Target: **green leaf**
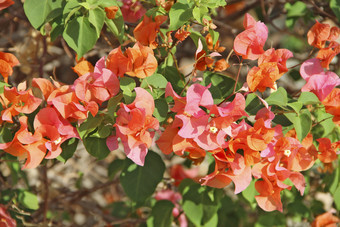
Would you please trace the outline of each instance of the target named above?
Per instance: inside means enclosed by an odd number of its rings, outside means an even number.
[[[153,194],[159,182],[162,180],[165,169],[165,165],[161,157],[153,151],[149,151],[146,157],[144,166],[139,166],[131,161],[127,159],[127,164],[123,170],[120,176],[120,180],[122,185],[125,192],[133,201],[137,202],[142,203],[149,197]]]
[[[38,199],[36,195],[28,191],[19,191],[18,198],[18,202],[23,206],[29,209],[33,210],[37,210],[39,207]]]
[[[66,25],[65,29],[63,33],[63,37],[69,46],[77,52],[78,56],[78,58],[80,58],[87,52],[92,49],[98,39],[97,34],[96,28],[89,23],[89,18],[84,16],[79,16],[81,17],[76,17],[69,21]]]
[[[285,216],[277,211],[273,211],[275,212],[267,213],[261,215],[255,225],[255,227],[266,227],[270,226],[281,227],[285,227],[286,225]]]
[[[89,17],[88,19],[90,23],[94,26],[96,30],[97,38],[101,37],[100,36],[101,31],[104,24],[104,22],[106,15],[104,11],[100,8],[94,8],[96,9],[89,10]]]
[[[47,0],[25,0],[24,5],[24,11],[27,17],[31,24],[35,29],[39,29],[41,26],[45,24],[46,20],[49,15],[51,11],[57,8],[61,8],[62,6],[62,0],[53,0],[55,1]]]
[[[105,16],[105,23],[110,31],[112,32],[121,44],[124,42],[125,33],[124,28],[125,24],[124,23],[124,19],[121,11],[120,9],[120,7],[116,13],[115,17],[113,20],[109,19]],[[117,2],[115,1],[110,1],[112,2],[106,1],[101,1],[100,6],[105,7],[114,6],[118,6]]]
[[[13,138],[13,136],[11,131],[8,127],[7,128],[5,124],[1,129],[0,127],[0,143],[4,143],[11,142]],[[1,105],[0,105],[1,107],[3,106]]]
[[[262,103],[255,93],[251,93],[247,95],[246,100],[246,106],[245,111],[250,115],[256,115],[257,111],[264,107]]]
[[[118,106],[118,105],[123,97],[123,95],[124,94],[120,93],[119,94],[109,99],[108,104],[108,114],[112,120],[113,118],[114,120],[116,110]]]
[[[122,79],[121,77],[120,84],[120,88],[124,91],[122,92],[127,91],[133,91],[136,86],[136,84],[135,80],[129,77],[123,77]]]
[[[61,144],[62,153],[57,157],[58,160],[63,162],[66,163],[66,161],[72,157],[77,148],[77,147],[79,140],[80,139],[75,138],[71,138]]]
[[[192,14],[193,12],[193,17],[200,23],[202,23],[202,18],[208,14],[209,12],[208,8],[204,6],[199,6],[201,7],[194,7],[193,11]]]
[[[276,105],[281,107],[285,107],[286,106],[288,101],[287,94],[286,90],[284,88],[280,87],[279,87],[276,92],[271,93],[271,94],[266,100],[269,105]]]
[[[301,142],[307,135],[310,131],[312,126],[311,114],[310,113],[307,109],[305,109],[298,115],[297,115],[294,113],[288,113],[284,114],[293,124],[296,131],[297,136],[299,141]]]
[[[300,113],[299,112],[303,106],[303,104],[301,102],[297,101],[293,102],[295,101],[288,103],[287,105],[293,109],[296,113]]]
[[[153,113],[153,114],[157,119],[160,122],[162,122],[167,119],[168,109],[168,104],[165,99],[159,99],[155,100],[155,109]]]
[[[113,179],[118,172],[121,171],[122,171],[126,164],[126,160],[120,159],[115,159],[114,161],[109,164],[108,169],[108,177],[111,179]]]
[[[169,12],[170,24],[169,29],[172,30],[176,30],[186,23],[192,18],[193,6],[193,1],[183,0],[178,0],[171,8]]]
[[[314,93],[308,92],[302,92],[299,98],[298,97],[298,101],[304,105],[307,105],[320,103],[320,102],[318,98]]]
[[[159,73],[163,75],[166,79],[166,80],[170,82],[174,90],[179,94],[183,89],[185,84],[182,79],[182,76],[175,67],[171,66],[167,66],[164,64],[160,67],[159,68]]]
[[[171,201],[167,200],[160,200],[156,202],[152,209],[151,216],[148,218],[147,222],[147,226],[152,227],[170,227],[172,223],[173,219],[172,211],[174,207],[174,205]]]
[[[145,89],[152,95],[154,99],[158,99],[159,98],[165,93],[165,89],[168,82],[164,76],[158,73],[153,74],[153,75],[142,80],[141,87]]]
[[[90,115],[89,113],[88,117],[77,129],[80,136],[82,138],[86,137],[89,133],[93,132],[102,122],[103,121],[103,117],[99,115],[96,115],[94,118],[91,113]]]
[[[252,205],[255,201],[255,195],[257,195],[258,194],[255,188],[255,180],[253,179],[248,187],[243,191],[242,192],[243,197]]]
[[[340,20],[340,0],[331,0],[330,3],[330,7],[336,16],[339,22]]]
[[[334,199],[334,202],[338,211],[340,211],[340,185],[336,190],[333,195]]]
[[[91,137],[84,138],[83,141],[85,147],[89,154],[90,154],[100,160],[106,158],[110,152],[106,144],[106,138],[101,138],[93,137],[89,136]]]

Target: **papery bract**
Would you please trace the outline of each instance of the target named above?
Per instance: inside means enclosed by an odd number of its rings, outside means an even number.
[[[293,57],[293,53],[287,49],[280,49],[274,50],[276,49],[272,48],[267,50],[259,57],[258,61],[258,65],[260,65],[266,62],[276,62],[279,70],[279,74],[282,74],[288,71],[286,64],[286,63],[289,58]]]
[[[17,225],[16,220],[11,217],[8,213],[6,207],[0,204],[0,226],[3,227],[16,227]],[[0,7],[1,7],[1,3],[0,2]],[[0,9],[1,11],[1,8]]]
[[[132,23],[136,23],[146,12],[146,10],[141,3],[137,0],[138,1],[126,0],[119,0],[123,2],[123,7],[122,5],[121,10],[124,20],[124,21]]]
[[[8,78],[11,74],[12,76],[13,71],[12,67],[13,67],[19,64],[19,62],[18,60],[13,54],[9,53],[1,52],[0,50],[0,73],[4,78],[4,80],[7,84],[8,80]],[[2,4],[4,4],[4,8],[5,8],[12,4],[7,5],[5,1],[5,3],[0,3],[0,11],[2,6]],[[7,1],[7,3],[11,2],[12,1]],[[11,3],[14,4],[14,2]]]
[[[324,47],[325,43],[328,38],[330,34],[330,25],[326,24],[322,24],[317,21],[316,22],[313,26],[308,32],[307,34],[308,42],[310,45],[314,46],[319,49]]]
[[[333,118],[333,122],[334,122],[339,125],[340,125],[340,88],[334,88],[331,92],[322,102],[322,103],[325,107],[325,111],[328,113],[332,114],[334,116]]]

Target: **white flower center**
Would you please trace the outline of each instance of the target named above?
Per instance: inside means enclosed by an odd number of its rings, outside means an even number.
[[[285,150],[284,153],[285,156],[289,157],[291,155],[291,151],[289,150]]]
[[[209,131],[214,134],[219,130],[215,127],[213,126],[211,127],[210,127]]]

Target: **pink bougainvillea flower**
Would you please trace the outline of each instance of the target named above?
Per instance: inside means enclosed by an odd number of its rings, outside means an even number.
[[[236,54],[241,56],[245,59],[256,60],[264,52],[263,47],[267,39],[268,35],[268,29],[265,24],[259,21],[257,23],[254,18],[247,13],[244,19],[243,23],[245,30],[241,33],[237,35],[234,41],[234,50]]]
[[[14,4],[14,1],[12,0],[0,0],[0,10],[2,10]]]
[[[189,179],[193,179],[197,177],[198,177],[198,173],[199,169],[197,168],[193,168],[187,169],[182,166],[184,165],[177,164],[175,165],[173,165],[170,169],[170,174],[171,178],[175,180],[174,185],[178,187],[182,180],[189,178]]]
[[[122,5],[121,10],[124,20],[124,21],[132,23],[136,23],[146,12],[146,10],[140,2],[141,1],[125,0],[119,0],[123,2],[123,7]]]
[[[279,70],[279,74],[282,74],[287,72],[288,70],[286,64],[287,60],[292,57],[293,57],[293,53],[287,49],[280,49],[274,50],[276,49],[272,48],[267,50],[259,57],[258,61],[258,65],[260,65],[266,62],[276,62]]]
[[[33,96],[32,90],[30,89],[26,91],[18,91],[16,87],[11,88],[5,87],[4,86],[4,91],[3,95],[5,99],[6,103],[4,104],[6,105],[5,109],[1,111],[1,118],[3,121],[7,121],[13,123],[12,117],[15,116],[19,115],[21,113],[27,114],[31,113],[38,108],[39,105],[41,104],[42,100]]]
[[[5,53],[0,51],[0,73],[3,77],[5,82],[7,83],[8,82],[8,78],[13,72],[13,67],[19,64],[19,62],[18,60],[13,54],[9,53]],[[0,2],[0,11],[1,9],[1,5],[6,3],[7,2],[3,3]],[[5,8],[9,6],[9,5],[5,7]],[[13,1],[12,5],[14,3]],[[10,2],[9,0],[8,2]]]
[[[328,138],[320,138],[316,140],[319,142],[319,153],[318,158],[324,163],[330,163],[338,158],[337,154],[337,150],[339,150],[340,148],[340,143],[331,143],[330,139]]]
[[[105,63],[105,59],[103,56],[97,63],[94,69],[94,72],[85,74],[77,79],[74,83],[74,89],[77,97],[82,101],[88,102],[93,101],[101,105],[105,101],[114,96],[118,93],[120,88],[119,85],[119,81],[116,75],[111,71],[105,68],[104,69]]]
[[[308,91],[312,92],[317,95],[321,102],[322,101],[331,93],[331,92],[334,88],[340,84],[340,78],[334,73],[329,71],[325,72],[324,71],[320,63],[319,59],[310,59],[306,61],[301,65],[300,72],[301,76],[306,80],[306,84],[302,87],[301,91]]]
[[[340,219],[332,214],[331,212],[327,212],[317,216],[313,222],[311,224],[312,227],[336,227],[338,222],[339,223],[340,223]]]
[[[117,137],[121,138],[127,157],[137,164],[143,166],[144,164],[145,157],[152,142],[155,133],[154,130],[158,130],[159,126],[158,120],[152,116],[155,107],[153,97],[147,91],[142,88],[135,88],[136,93],[136,97],[133,103],[126,105],[121,102],[120,108],[117,113],[117,119],[115,124]]]
[[[330,35],[331,28],[330,25],[326,24],[323,24],[319,23],[316,19],[316,23],[313,26],[308,32],[307,34],[308,42],[310,45],[320,49],[324,47],[327,40]]]
[[[333,118],[333,122],[334,122],[339,125],[340,125],[340,88],[334,88],[331,92],[322,102],[322,103],[325,107],[325,111],[328,113],[332,114],[334,116]]]
[[[148,17],[147,15],[144,15],[143,21],[139,23],[133,32],[136,39],[140,43],[145,46],[149,46],[153,49],[154,49],[159,45],[156,41],[157,33],[159,32],[160,26],[163,23],[167,20],[167,16],[160,15],[156,16],[153,20],[152,16]]]
[[[275,89],[274,85],[276,80],[278,80],[282,75],[279,70],[278,66],[276,62],[265,62],[258,67],[254,66],[248,73],[247,78],[247,82],[250,91],[254,92],[258,90],[263,93],[268,87],[274,89]]]
[[[9,215],[5,206],[0,204],[0,226],[5,227],[16,227],[17,225],[16,220],[14,219]],[[1,7],[1,2],[0,5]]]

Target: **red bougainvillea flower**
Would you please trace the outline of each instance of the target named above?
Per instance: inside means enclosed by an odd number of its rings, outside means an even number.
[[[88,102],[93,101],[101,105],[105,101],[114,96],[118,93],[120,88],[119,85],[119,81],[116,75],[111,71],[105,68],[105,57],[102,57],[97,63],[94,69],[94,72],[85,74],[77,79],[74,83],[74,89],[77,97],[82,101]]]
[[[136,97],[133,103],[126,105],[121,102],[120,108],[117,112],[117,118],[115,126],[116,128],[116,134],[121,140],[123,144],[126,155],[134,162],[139,165],[143,166],[144,164],[145,157],[152,142],[155,133],[154,130],[158,130],[159,126],[158,120],[152,116],[155,107],[153,97],[147,91],[142,88],[135,88],[136,93]],[[107,144],[109,148],[118,147],[110,143],[116,143],[116,141],[109,137]]]
[[[185,25],[183,26],[179,29],[177,30],[175,34],[175,38],[180,42],[184,41],[191,33],[189,30],[190,30],[190,25]]]
[[[32,90],[30,89],[26,91],[18,91],[16,87],[11,88],[5,87],[4,88],[4,93],[3,95],[6,103],[3,104],[5,104],[5,108],[1,112],[1,120],[3,121],[7,121],[11,123],[13,123],[12,117],[15,116],[19,115],[21,113],[27,114],[31,113],[37,109],[40,104],[41,104],[42,100],[33,96]]]
[[[330,212],[327,212],[320,215],[318,215],[312,223],[311,226],[314,227],[336,227],[338,222],[339,223],[340,223],[340,219],[335,216]]]
[[[320,63],[319,59],[313,58],[315,59],[310,59],[306,61],[301,65],[300,72],[301,76],[305,79],[307,83],[302,87],[301,91],[310,91],[317,95],[321,102],[322,101],[330,94],[330,93],[334,88],[340,84],[340,78],[334,73],[329,71],[325,72],[324,71]]]
[[[258,90],[263,93],[268,87],[274,89],[275,89],[274,85],[276,80],[277,80],[281,77],[278,65],[276,62],[265,62],[258,67],[254,66],[248,73],[247,78],[247,83],[250,91],[254,92]]]
[[[308,42],[310,45],[320,49],[324,47],[326,42],[328,39],[330,35],[331,28],[330,25],[326,24],[323,24],[319,23],[316,19],[316,22],[310,30],[308,31],[307,36]]]
[[[340,142],[332,143],[331,142],[329,138],[320,138],[316,140],[319,142],[319,146],[318,150],[319,150],[318,158],[324,163],[330,163],[338,158],[337,154],[337,150],[339,150],[340,148]]]
[[[121,11],[125,22],[136,23],[146,12],[146,10],[138,0],[137,1],[131,0],[119,0],[123,2],[123,6],[121,7]]]
[[[178,187],[182,180],[189,178],[189,179],[193,179],[197,177],[199,169],[197,168],[193,168],[187,169],[182,166],[184,165],[177,164],[175,165],[173,165],[170,169],[170,174],[171,178],[175,180],[174,185]]]
[[[12,76],[13,71],[12,67],[13,67],[19,64],[19,62],[18,60],[13,54],[9,53],[0,52],[0,73],[3,77],[5,82],[7,83],[8,82],[8,78],[11,74]],[[5,4],[0,2],[0,11],[1,9],[1,4]],[[5,8],[9,6],[9,5],[5,7]],[[15,2],[11,3],[14,4],[14,3]],[[6,4],[6,1],[5,2]]]
[[[108,7],[105,7],[106,17],[109,19],[114,19],[118,10],[119,10],[118,6],[112,6]]]
[[[340,88],[334,88],[331,92],[322,102],[322,103],[325,107],[326,112],[331,114],[335,117],[333,117],[333,122],[334,122],[339,125],[340,125]]]
[[[158,31],[159,33],[160,25],[163,23],[167,20],[167,16],[159,15],[154,18],[154,20],[153,21],[152,16],[148,17],[147,15],[144,15],[143,21],[139,23],[133,32],[136,39],[140,43],[145,46],[149,46],[153,49],[155,49],[158,45],[159,44],[155,41]]]
[[[180,206],[180,202],[182,199],[182,197],[180,193],[172,191],[173,190],[168,189],[167,190],[163,190],[156,193],[155,198],[157,200],[168,200],[172,202],[175,206],[172,211],[172,215],[178,220],[179,224],[180,227],[187,227],[188,225],[187,219]]]
[[[109,69],[116,75],[120,77],[124,76],[124,74],[131,76],[140,78],[144,78],[152,75],[156,71],[158,64],[152,49],[137,42],[132,48],[129,48],[123,53],[120,47],[113,50],[109,53],[106,63],[108,69]]]
[[[267,39],[268,35],[268,29],[265,24],[259,21],[257,23],[251,15],[246,14],[243,23],[245,30],[241,33],[237,35],[234,41],[234,50],[236,54],[241,56],[245,59],[255,60],[264,52],[263,47]]]
[[[212,68],[214,63],[214,59],[210,58],[216,56],[220,56],[220,54],[216,52],[214,52],[208,55],[203,49],[203,45],[200,39],[198,41],[198,46],[195,55],[195,63],[194,68],[201,71],[204,71],[208,68]]]
[[[7,227],[16,227],[17,225],[16,220],[11,217],[8,213],[6,207],[0,204],[0,226]],[[1,6],[1,2],[0,4]]]
[[[12,0],[0,0],[0,10],[2,10],[14,4],[14,1]]]
[[[286,49],[280,49],[274,50],[276,49],[272,48],[267,50],[259,57],[258,61],[258,65],[260,65],[266,62],[276,62],[279,70],[279,74],[282,74],[287,72],[288,70],[286,64],[287,60],[292,57],[293,57],[293,53],[290,51]]]

